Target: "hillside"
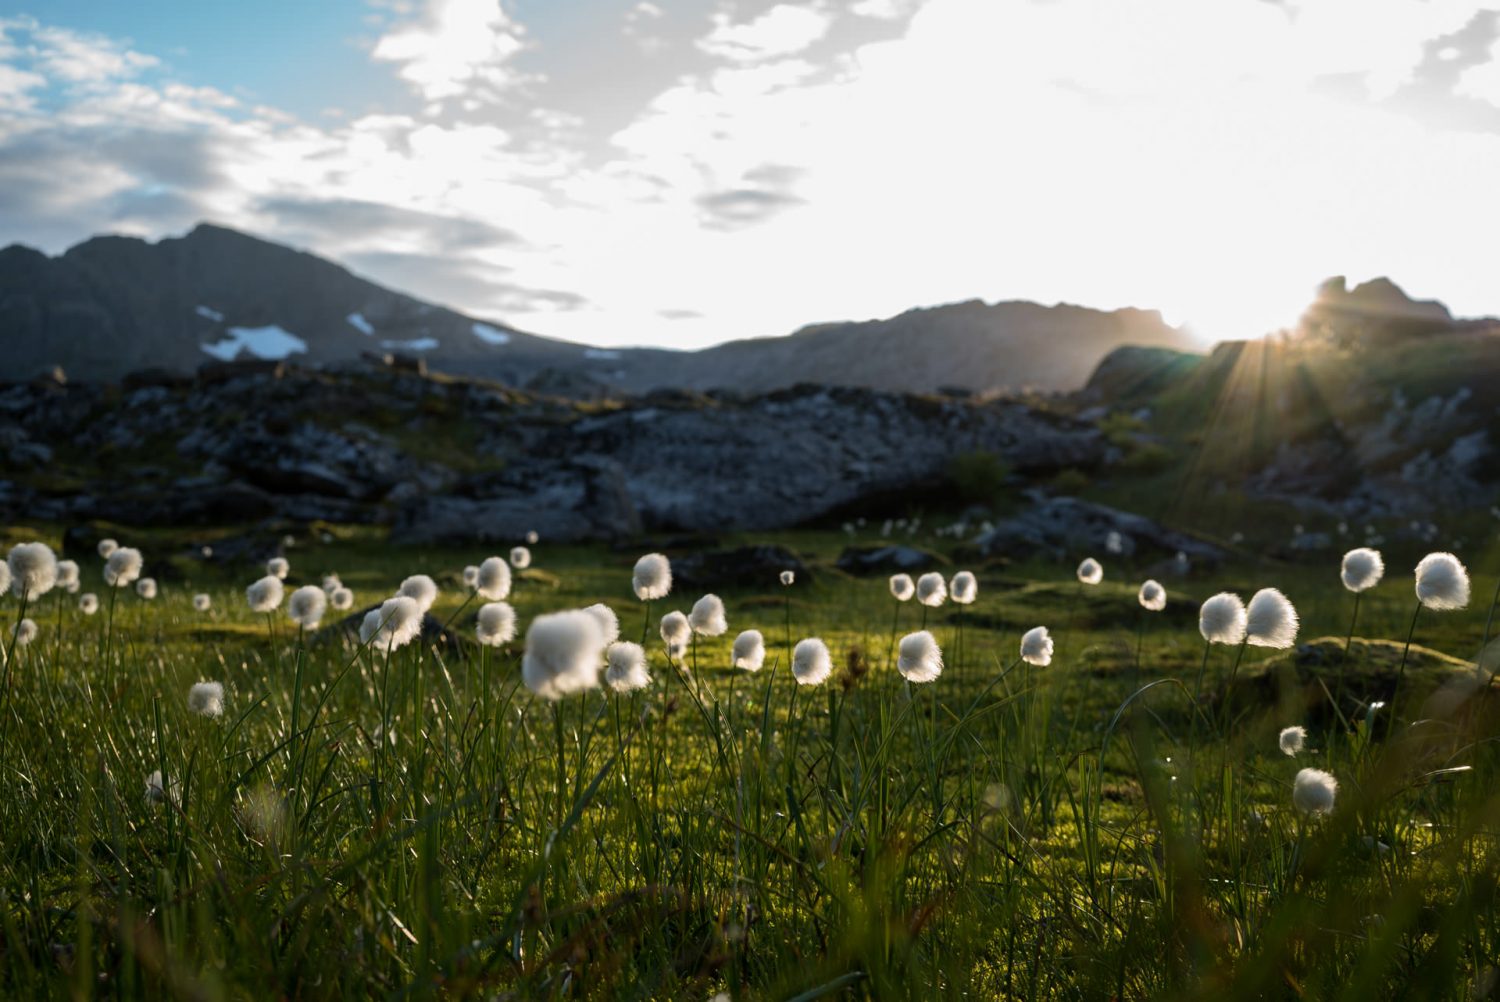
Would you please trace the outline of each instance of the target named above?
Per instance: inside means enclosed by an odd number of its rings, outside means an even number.
[[[1078,388],[1099,356],[1122,343],[1184,347],[1183,336],[1152,311],[1104,312],[1075,306],[969,302],[909,311],[888,320],[815,325],[788,336],[744,340],[696,352],[649,349],[599,349],[522,332],[493,318],[473,317],[378,286],[320,257],[205,223],[184,236],[152,243],[128,237],[95,237],[54,258],[16,245],[0,252],[0,379],[23,379],[58,365],[74,380],[111,381],[147,368],[189,375],[204,363],[242,358],[289,360],[312,365],[344,364],[387,353],[421,357],[431,369],[578,397],[598,396],[607,391],[643,392],[662,387],[763,392],[806,382],[916,392],[953,388],[977,391],[1027,387],[1053,391]]]

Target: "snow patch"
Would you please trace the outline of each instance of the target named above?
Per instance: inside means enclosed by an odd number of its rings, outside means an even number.
[[[199,345],[203,351],[223,361],[232,361],[243,351],[256,358],[267,360],[282,360],[295,353],[307,353],[307,345],[302,339],[275,325],[256,328],[229,327],[223,340],[215,342],[204,342]]]
[[[605,349],[590,348],[585,350],[584,354],[585,358],[601,360],[616,360],[620,358],[620,351]]]
[[[350,313],[346,318],[347,323],[359,331],[366,336],[373,336],[376,330],[369,321],[365,319],[361,313]]]
[[[471,330],[474,336],[491,345],[504,345],[510,341],[510,335],[488,324],[476,322],[472,325]]]
[[[223,322],[224,318],[223,314],[208,307],[209,306],[200,305],[195,308],[195,313],[199,316],[212,321],[219,323]]]
[[[440,347],[437,339],[429,337],[408,340],[383,340],[381,343],[384,348],[396,350],[419,351],[429,351]]]

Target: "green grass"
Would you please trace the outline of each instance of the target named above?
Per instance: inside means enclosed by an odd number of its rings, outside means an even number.
[[[4,696],[0,990],[7,997],[371,998],[794,998],[1464,998],[1492,980],[1497,949],[1496,714],[1486,686],[1447,700],[1430,695],[1472,675],[1494,577],[1479,576],[1468,612],[1422,614],[1395,717],[1364,704],[1390,695],[1412,610],[1410,579],[1396,570],[1362,602],[1357,636],[1394,642],[1356,645],[1348,666],[1340,655],[1352,605],[1336,569],[1235,565],[1205,578],[1168,582],[1169,608],[1145,616],[1133,598],[1140,571],[1107,561],[1105,584],[1083,590],[1057,565],[979,566],[979,602],[927,613],[948,665],[936,684],[909,689],[889,663],[894,610],[883,579],[851,579],[832,567],[843,536],[812,532],[766,534],[806,556],[812,573],[794,586],[725,593],[730,633],[700,642],[691,679],[649,643],[655,686],[632,698],[600,691],[548,705],[520,686],[519,650],[481,652],[458,574],[484,551],[392,549],[363,529],[289,551],[294,585],[337,571],[364,608],[412,573],[430,573],[444,590],[433,615],[452,624],[454,642],[411,646],[386,659],[327,633],[301,639],[286,620],[250,615],[242,596],[257,567],[224,574],[180,557],[156,602],[120,593],[110,639],[98,558],[77,558],[104,608],[90,619],[54,592],[30,608],[41,636],[11,659]],[[1282,588],[1301,611],[1304,638],[1331,638],[1292,656],[1249,648],[1231,687],[1235,649],[1211,650],[1195,747],[1191,698],[1204,652],[1195,621],[1200,600],[1225,587],[1247,595],[1265,584]],[[521,618],[603,600],[619,612],[624,639],[640,639],[645,612],[628,590],[634,552],[543,544],[511,599]],[[788,598],[793,638],[823,636],[839,668],[826,686],[796,692],[785,663]],[[1331,770],[1342,784],[1335,813],[1309,822],[1291,810],[1291,779],[1302,765]],[[726,668],[733,634],[752,626],[766,633],[768,667],[754,675]],[[1020,633],[1042,623],[1054,633],[1058,656],[1047,669],[1015,664]],[[205,678],[225,683],[226,715],[211,721],[187,713],[188,686]],[[1277,751],[1275,732],[1293,722],[1309,726],[1309,748],[1295,762]],[[651,641],[660,615],[698,597],[680,591],[651,609]],[[144,779],[160,768],[169,802],[147,803]],[[1321,687],[1336,687],[1342,668],[1347,696],[1336,713]],[[918,628],[919,607],[901,607],[897,633]],[[192,611],[198,590],[213,595],[212,613]]]

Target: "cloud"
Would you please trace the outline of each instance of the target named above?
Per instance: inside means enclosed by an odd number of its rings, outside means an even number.
[[[408,239],[419,233],[434,246],[443,245],[454,253],[518,244],[520,237],[510,230],[482,221],[413,210],[374,201],[338,198],[303,197],[270,197],[256,204],[254,211],[269,218],[277,232],[321,234],[337,228],[350,241],[374,243],[393,235]]]
[[[825,36],[832,22],[830,15],[813,7],[780,3],[750,22],[736,23],[727,13],[719,12],[713,16],[714,29],[697,43],[702,50],[712,55],[738,62],[753,62],[792,55],[804,50]]]
[[[514,58],[525,46],[522,28],[506,14],[498,0],[426,0],[419,17],[401,23],[381,36],[373,49],[372,58],[397,64],[399,76],[431,103],[460,97],[481,103],[499,100],[511,87],[523,79],[513,65]]]

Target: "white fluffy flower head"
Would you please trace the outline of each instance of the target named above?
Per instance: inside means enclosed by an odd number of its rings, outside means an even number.
[[[904,678],[913,683],[925,683],[935,681],[941,673],[943,666],[941,650],[935,638],[929,631],[924,630],[906,635],[900,640],[897,669]]]
[[[1352,592],[1359,593],[1375,586],[1382,579],[1384,572],[1383,558],[1379,551],[1368,547],[1360,547],[1348,551],[1343,557],[1341,567],[1341,577],[1344,587]]]
[[[532,556],[529,549],[524,546],[516,546],[510,552],[510,562],[518,570],[525,569],[531,565],[532,560]]]
[[[1278,738],[1278,744],[1281,751],[1288,756],[1294,756],[1301,752],[1305,744],[1306,736],[1306,729],[1301,726],[1288,726],[1280,731]]]
[[[360,627],[360,640],[375,650],[388,653],[400,649],[420,635],[423,615],[414,599],[407,596],[396,596],[384,601],[378,608],[370,610],[366,615]]]
[[[215,681],[207,681],[194,684],[189,691],[187,701],[188,708],[192,713],[209,718],[215,718],[222,715],[224,708],[224,689],[222,683]]]
[[[514,639],[517,627],[515,610],[506,602],[492,602],[481,606],[477,613],[476,636],[481,644],[494,647],[504,646]]]
[[[1246,616],[1246,640],[1250,645],[1280,649],[1290,648],[1295,642],[1299,626],[1298,615],[1292,603],[1276,588],[1265,588],[1256,592],[1248,604]]]
[[[662,617],[660,624],[660,635],[666,647],[669,657],[675,658],[679,656],[690,639],[691,631],[687,616],[681,612],[673,610]]]
[[[138,595],[142,598],[148,600],[154,599],[158,593],[157,583],[154,578],[148,577],[142,577],[136,583],[136,590]]]
[[[85,615],[93,615],[98,611],[99,605],[99,601],[97,595],[93,593],[86,593],[80,596],[78,605],[81,612]]]
[[[479,596],[490,602],[505,600],[509,595],[512,585],[511,569],[504,559],[493,555],[480,563],[478,570],[475,587]]]
[[[469,565],[464,568],[462,572],[462,579],[465,587],[473,589],[477,586],[479,571],[478,565]]]
[[[639,558],[634,567],[632,577],[632,586],[637,598],[643,601],[654,601],[665,597],[670,593],[672,585],[672,574],[669,560],[665,555],[658,553],[649,553]]]
[[[329,598],[331,606],[336,610],[344,611],[350,609],[354,603],[354,597],[352,591],[348,588],[341,585],[331,592]]]
[[[1304,768],[1298,772],[1295,778],[1292,797],[1294,806],[1304,814],[1325,814],[1333,809],[1338,788],[1337,780],[1329,773],[1318,769]]]
[[[58,581],[58,564],[56,556],[48,546],[39,542],[17,544],[10,550],[7,561],[11,579],[11,590],[16,596],[34,600],[51,591]]]
[[[1459,559],[1451,553],[1438,552],[1429,554],[1420,561],[1415,570],[1416,580],[1415,585],[1416,595],[1423,606],[1434,611],[1456,610],[1466,608],[1470,597],[1470,580],[1467,570]]]
[[[269,559],[266,565],[267,574],[275,577],[280,580],[285,580],[289,573],[290,568],[289,563],[285,558],[279,557]]]
[[[1165,608],[1167,601],[1166,591],[1162,585],[1152,578],[1144,582],[1139,590],[1138,599],[1141,606],[1149,611],[1160,611]]]
[[[288,617],[304,629],[315,629],[319,624],[328,606],[328,596],[320,586],[306,585],[295,590],[288,599],[287,606]]]
[[[431,609],[438,595],[438,589],[434,580],[426,574],[417,574],[405,578],[401,583],[396,594],[410,598],[415,601],[420,612],[424,614]]]
[[[143,565],[143,558],[139,550],[131,547],[116,547],[107,558],[103,574],[106,585],[122,588],[131,585],[140,576]]]
[[[1083,584],[1096,585],[1102,581],[1104,571],[1101,564],[1091,557],[1083,560],[1079,565],[1076,572],[1078,580]]]
[[[603,653],[598,626],[595,618],[580,609],[540,615],[533,620],[527,632],[525,651],[522,661],[523,681],[532,692],[548,700],[554,700],[598,686]]]
[[[764,663],[766,653],[763,636],[759,630],[750,629],[742,632],[735,638],[732,649],[732,663],[734,667],[754,672],[760,670]]]
[[[80,580],[80,571],[79,566],[74,560],[59,560],[57,564],[57,586],[72,592],[77,590]]]
[[[1038,667],[1047,667],[1053,658],[1054,642],[1045,626],[1039,626],[1027,631],[1022,638],[1020,648],[1021,657],[1025,662]]]
[[[322,582],[322,587],[325,592],[330,595],[335,591],[342,586],[341,580],[337,574],[328,574],[323,577]]]
[[[891,593],[898,602],[906,602],[914,596],[916,589],[913,579],[907,573],[899,573],[892,576],[889,580],[889,585]]]
[[[118,542],[112,538],[104,538],[99,541],[96,548],[98,555],[102,558],[107,560],[119,547]]]
[[[605,651],[606,660],[605,681],[612,690],[618,693],[625,693],[643,689],[651,683],[651,677],[648,670],[645,651],[640,645],[633,642],[612,642]]]
[[[930,607],[940,607],[947,598],[946,584],[941,574],[936,572],[931,572],[922,575],[917,579],[916,588],[918,600],[921,604]]]
[[[779,578],[780,583],[784,586],[790,586],[794,584],[795,580],[795,572],[791,569],[780,571]]]
[[[975,575],[971,571],[963,570],[955,574],[950,583],[950,594],[953,601],[958,604],[971,604],[976,600],[978,587]]]
[[[268,574],[248,586],[246,592],[247,602],[252,612],[259,613],[269,613],[280,605],[284,596],[284,586],[281,579],[272,574]]]
[[[716,594],[706,594],[694,603],[688,617],[690,628],[697,634],[710,637],[722,635],[728,628],[724,605]]]
[[[808,638],[798,642],[794,650],[792,670],[797,682],[804,685],[819,685],[826,681],[831,674],[833,666],[830,653],[825,643],[820,638]]]
[[[14,644],[19,647],[27,646],[34,641],[38,633],[38,626],[34,620],[28,617],[20,620],[14,628],[13,635]]]
[[[200,612],[206,612],[211,608],[212,600],[210,596],[206,593],[199,593],[194,596],[193,601],[194,609]]]
[[[1241,599],[1233,593],[1221,592],[1206,600],[1200,608],[1200,632],[1206,642],[1232,645],[1241,643],[1245,638],[1247,626],[1247,612]]]

